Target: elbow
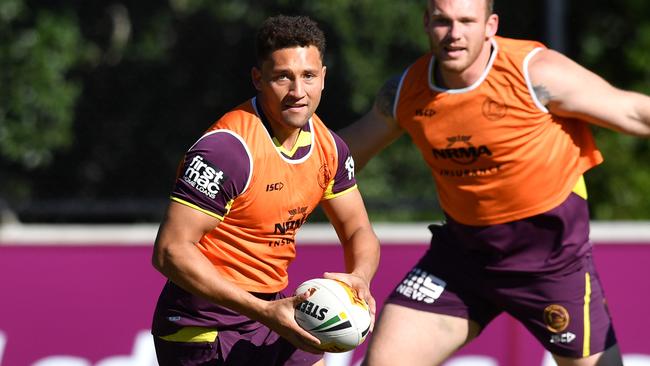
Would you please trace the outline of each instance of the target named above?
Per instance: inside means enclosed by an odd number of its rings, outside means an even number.
[[[154,253],[152,256],[151,261],[152,266],[159,272],[163,273],[164,275],[164,260],[158,253]]]
[[[170,250],[161,248],[157,243],[154,248],[154,252],[151,259],[151,263],[154,268],[159,272],[166,276],[169,271],[169,267],[172,262]]]

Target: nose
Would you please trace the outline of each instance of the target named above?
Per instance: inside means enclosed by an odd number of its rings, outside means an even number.
[[[303,82],[300,78],[296,78],[296,79],[292,81],[289,91],[289,94],[293,97],[297,99],[301,99],[304,95],[305,88],[303,84]]]
[[[449,30],[448,35],[451,39],[455,40],[461,38],[461,23],[456,21],[452,21],[449,26]]]

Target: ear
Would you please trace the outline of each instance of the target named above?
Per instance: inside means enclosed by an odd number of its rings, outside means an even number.
[[[325,86],[325,82],[326,70],[327,70],[326,66],[323,66],[322,69],[322,89],[320,90],[324,90]]]
[[[251,76],[252,82],[257,91],[261,91],[262,85],[262,74],[261,70],[254,66],[251,70]]]
[[[486,38],[490,38],[496,35],[498,29],[499,19],[498,15],[496,14],[491,14],[488,18],[486,22],[486,35],[485,33]]]

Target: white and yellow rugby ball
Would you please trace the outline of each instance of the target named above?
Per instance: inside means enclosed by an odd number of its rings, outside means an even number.
[[[299,304],[295,310],[295,319],[300,326],[321,341],[321,349],[326,352],[344,352],[355,348],[364,341],[369,332],[371,321],[369,306],[364,300],[358,297],[356,291],[343,282],[321,278],[316,278],[304,282],[296,289],[295,294],[301,294],[308,291],[312,294],[307,300]]]

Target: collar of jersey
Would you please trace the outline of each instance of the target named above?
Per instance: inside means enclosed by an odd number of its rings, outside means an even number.
[[[450,89],[438,87],[435,83],[435,58],[432,54],[429,65],[429,73],[428,77],[430,90],[431,89],[438,92],[444,92],[452,94],[458,94],[467,92],[472,90],[478,87],[485,79],[489,73],[491,69],[495,59],[498,52],[498,45],[495,39],[491,37],[492,49],[491,54],[487,65],[481,76],[471,85],[467,87],[458,89]]]
[[[277,150],[285,157],[290,159],[293,158],[297,150],[301,147],[307,147],[311,145],[311,138],[310,123],[306,123],[300,131],[298,137],[291,150],[285,148],[274,135],[267,117],[265,115],[261,105],[257,97],[253,99],[254,106],[262,123],[271,137],[273,143]]]

